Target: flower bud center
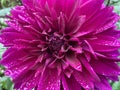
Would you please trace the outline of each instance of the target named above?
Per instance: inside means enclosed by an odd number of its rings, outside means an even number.
[[[61,47],[64,43],[64,42],[63,38],[62,40],[60,36],[52,35],[49,40],[49,48],[51,52],[53,52],[57,51],[58,52],[61,48]]]

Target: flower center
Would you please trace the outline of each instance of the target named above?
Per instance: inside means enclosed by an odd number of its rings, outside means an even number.
[[[64,41],[61,35],[55,34],[54,34],[50,36],[49,41],[49,48],[51,52],[59,52],[60,48],[61,50],[62,45],[64,45]]]

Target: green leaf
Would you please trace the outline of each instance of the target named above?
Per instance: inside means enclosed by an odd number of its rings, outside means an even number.
[[[1,6],[4,7],[5,7],[6,2],[4,1],[6,0],[1,0]]]
[[[5,77],[0,78],[0,84],[2,84],[2,87],[7,90],[11,90],[10,89],[12,90],[13,85],[12,82],[9,77],[3,76]]]
[[[120,90],[120,81],[116,82],[114,82],[112,86],[113,90]]]
[[[0,84],[0,90],[4,90],[2,88],[2,84]]]
[[[120,22],[117,23],[118,29],[120,29]]]
[[[3,17],[7,14],[10,14],[11,7],[9,8],[5,8],[0,10],[0,16],[4,16]]]
[[[115,6],[114,5],[115,12],[117,12],[120,16],[120,2],[119,5]]]
[[[2,44],[0,44],[0,57],[1,59],[2,55],[6,49],[5,46],[4,48]]]
[[[0,76],[3,76],[4,74],[4,70],[2,66],[0,66]]]

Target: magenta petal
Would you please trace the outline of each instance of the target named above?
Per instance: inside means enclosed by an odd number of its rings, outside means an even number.
[[[112,90],[112,88],[105,77],[101,76],[101,82],[97,83],[95,83],[95,90]]]
[[[44,71],[43,76],[42,74],[39,82],[38,87],[37,89],[40,90],[60,90],[60,78],[57,73],[57,69],[52,69],[46,68],[45,73]]]
[[[94,88],[94,85],[92,81],[93,79],[89,73],[84,69],[84,71],[82,73],[77,71],[73,71],[75,72],[73,74],[76,80],[85,90],[89,90]]]
[[[16,30],[10,27],[7,27],[1,30],[2,33],[7,32],[16,32]]]
[[[20,58],[24,57],[27,53],[22,50],[11,49],[15,51],[11,51],[10,49],[8,49],[9,50],[8,52],[6,51],[6,53],[4,54],[2,61],[0,61],[0,64],[5,65],[7,68],[9,68],[15,65],[20,63],[20,62],[23,62],[23,61],[19,61]],[[11,52],[9,52],[10,50]],[[8,52],[9,52],[9,53]],[[19,63],[18,62],[19,62]]]
[[[65,15],[61,12],[59,18],[58,17],[59,28],[60,32],[65,33],[64,30],[65,32],[65,21],[66,23],[65,19]]]
[[[120,69],[116,63],[107,61],[99,60],[92,60],[91,62],[91,66],[92,66],[95,72],[101,75],[110,76],[115,76],[120,74]],[[100,67],[100,68],[99,69],[99,67]]]
[[[119,77],[117,76],[108,76],[108,80],[109,79],[113,81],[119,81]]]
[[[87,19],[89,19],[91,17],[97,12],[101,9],[102,3],[105,1],[103,0],[98,0],[100,1],[96,0],[87,0],[86,2],[81,5],[80,10],[80,15],[86,15]],[[95,9],[95,7],[96,7],[96,8]],[[86,8],[87,8],[87,9],[86,10]],[[94,12],[93,13],[93,11],[94,11]]]
[[[20,90],[31,90],[37,86],[38,84],[38,79],[40,78],[40,74],[36,76],[34,76],[35,72],[36,71],[30,71],[26,72],[23,76],[18,79],[20,80],[16,80],[15,83],[15,88],[19,89]],[[29,78],[28,76],[29,74]]]
[[[64,12],[68,18],[74,10],[75,5],[77,4],[78,7],[80,1],[79,0],[77,1],[73,0],[69,0],[61,1],[63,0],[59,1],[61,0],[57,1],[56,0],[55,6],[56,12],[60,13],[58,12]],[[48,0],[48,1],[49,1],[50,0]]]
[[[118,55],[119,52],[117,50],[117,55],[115,51],[114,51],[109,55],[110,54],[105,54],[105,55],[100,53],[96,53],[96,55],[100,58],[98,59],[110,62],[119,62],[120,60],[118,57],[119,53]],[[114,53],[113,54],[113,52],[114,52]],[[112,54],[112,55],[111,56],[111,54]]]
[[[72,76],[69,78],[68,78],[63,75],[62,80],[62,82],[64,90],[81,90],[81,85],[77,82],[73,76]]]
[[[25,39],[30,40],[30,38],[26,36],[26,35],[19,32],[12,32],[14,33],[9,32],[5,32],[4,34],[3,32],[1,36],[0,34],[0,42],[6,45],[6,46],[9,45],[13,45],[15,43],[13,41],[16,39]],[[14,38],[15,37],[17,38]]]
[[[95,17],[94,16],[91,20],[90,18],[89,21],[84,24],[81,28],[80,31],[83,32],[83,31],[86,32],[94,31],[91,33],[95,34],[100,33],[114,26],[115,23],[119,20],[119,16],[113,13],[112,12],[113,8],[111,7],[106,7],[108,8],[101,9],[101,11],[96,14]],[[105,20],[103,21],[102,22],[101,24],[101,19],[102,20]],[[103,13],[105,13],[104,15],[103,17]],[[97,19],[98,18],[100,19]]]
[[[102,25],[98,27],[97,28],[95,32],[95,34],[101,33],[102,32],[108,29],[114,25],[119,19],[120,17],[119,16],[115,14],[116,15],[111,16],[111,18],[107,20],[107,23],[100,24]]]
[[[113,27],[107,30],[100,34],[103,35],[107,35],[112,36],[118,39],[119,39],[120,35],[120,31],[115,29],[117,28],[115,27]]]
[[[95,78],[95,81],[100,81],[100,79],[97,74],[93,69],[92,67],[84,57],[80,56],[79,57],[80,59],[85,68],[86,68],[93,78]]]
[[[34,10],[34,4],[35,4],[37,0],[36,1],[32,0],[22,0],[22,2],[26,7],[31,9]]]
[[[18,63],[15,63],[14,66],[12,65],[8,68],[7,69],[5,72],[5,73],[7,76],[11,76],[12,77],[14,81],[18,81],[15,79],[19,79],[21,78],[17,78],[21,76],[21,77],[28,71],[33,69],[31,68],[35,65],[34,64],[33,65],[34,61],[30,62],[31,60],[35,60],[33,58],[31,59],[29,59],[26,61]],[[19,67],[18,68],[18,66],[19,66]],[[30,68],[30,66],[31,66],[31,67]]]
[[[77,59],[77,57],[73,55],[69,55],[71,56],[66,56],[66,59],[69,64],[75,69],[79,71],[82,71],[82,67],[81,63],[79,59]]]
[[[69,24],[68,22],[69,26],[69,28],[65,31],[69,34],[73,34],[80,33],[78,32],[83,24],[84,23],[85,23],[86,16],[85,15],[81,15],[83,16],[80,16],[74,20],[71,20]],[[68,30],[68,31],[67,32],[67,30]]]
[[[94,50],[96,51],[105,52],[117,50],[120,46],[120,41],[117,39],[113,37],[109,36],[105,35],[107,36],[103,35],[105,36],[101,35],[99,35],[95,38],[97,39],[89,40],[88,41],[91,45]],[[96,46],[97,46],[97,47],[96,48]]]

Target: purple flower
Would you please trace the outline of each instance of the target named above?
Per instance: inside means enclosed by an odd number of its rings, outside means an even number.
[[[118,50],[120,46],[120,42],[118,39],[120,36],[120,31],[118,31],[116,27],[116,23],[120,17],[113,11],[113,6],[104,6],[104,0],[22,0],[23,6],[17,6],[11,10],[11,14],[8,21],[7,20],[8,27],[5,28],[0,36],[0,41],[7,49],[3,56],[2,60],[0,63],[6,67],[5,75],[11,76],[15,84],[15,88],[18,90],[31,90],[34,88],[37,90],[112,90],[110,85],[108,81],[109,80],[117,81],[120,73],[120,69],[117,63],[120,61],[118,58],[119,53]]]

